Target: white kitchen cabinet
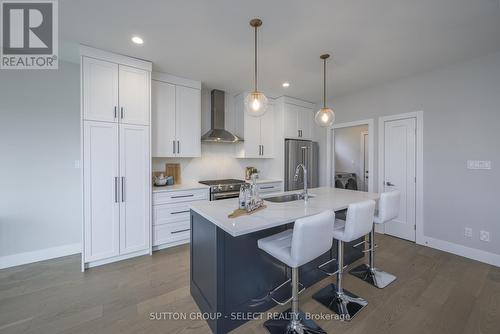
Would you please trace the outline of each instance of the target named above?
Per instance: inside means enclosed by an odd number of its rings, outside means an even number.
[[[149,223],[150,201],[150,193],[149,132],[149,126],[143,126],[123,124],[120,128],[120,226],[120,254],[126,254],[137,251],[144,250],[149,248],[149,242],[150,228]]]
[[[275,129],[274,118],[274,104],[272,100],[268,98],[269,102],[268,107],[265,114],[259,117],[253,117],[247,114],[244,110],[244,94],[241,94],[235,97],[236,121],[236,134],[245,139],[242,143],[239,143],[237,155],[238,158],[274,158],[274,133]]]
[[[176,87],[172,84],[156,80],[152,80],[152,157],[171,157],[175,156],[176,148],[175,125],[176,103],[175,105],[176,91]]]
[[[117,149],[119,140],[118,124],[106,122],[85,121],[83,129],[84,134],[84,145],[83,149],[84,163],[83,167],[84,175],[84,261],[88,262],[100,260],[119,255],[119,216],[120,206],[118,194],[119,154]]]
[[[142,69],[84,56],[82,57],[83,117],[86,120],[127,123],[127,124],[150,125],[150,73],[146,70]]]
[[[308,140],[312,139],[313,113],[313,109],[305,106],[284,102],[284,130],[285,138],[303,139]]]
[[[82,269],[150,253],[151,249],[151,166],[150,141],[150,80],[151,64],[152,63],[83,46],[81,52],[82,135],[83,185],[83,236]],[[112,112],[110,118],[106,111],[112,106]]]
[[[163,191],[157,191],[153,193],[153,249],[157,250],[189,242],[190,236],[190,211],[189,204],[198,201],[209,201],[209,188],[202,189],[190,189]]]
[[[120,116],[120,122],[130,124],[145,125],[149,125],[150,111],[149,101],[150,99],[150,73],[144,70],[124,65],[119,65],[119,94]]]
[[[82,58],[82,79],[84,95],[83,96],[83,117],[87,120],[114,122],[118,120],[118,64],[107,61],[86,57]]]
[[[201,83],[161,73],[153,73],[152,87],[152,117],[153,131],[152,135],[153,157],[197,157],[201,156]]]
[[[201,156],[201,90],[178,85],[176,88],[176,111],[175,118],[177,145],[177,157],[197,157]]]

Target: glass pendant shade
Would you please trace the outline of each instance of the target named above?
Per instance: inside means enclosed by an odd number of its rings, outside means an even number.
[[[320,126],[323,127],[328,127],[332,125],[335,119],[335,114],[333,110],[329,108],[322,108],[316,113],[315,118],[315,123]]]
[[[266,112],[268,104],[268,100],[266,96],[262,93],[257,91],[253,91],[246,96],[244,102],[245,106],[245,110],[248,115],[255,117],[260,117]]]

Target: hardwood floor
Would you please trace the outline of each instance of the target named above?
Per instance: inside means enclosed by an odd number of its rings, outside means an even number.
[[[80,272],[80,256],[72,256],[8,269],[0,270],[0,333],[69,333],[149,333],[211,333],[204,320],[150,320],[151,311],[161,319],[162,312],[185,312],[189,314],[199,310],[189,294],[189,247],[184,245],[142,257],[91,269],[84,273]],[[327,321],[317,320],[318,324],[330,333],[454,333],[500,333],[500,268],[491,266],[386,236],[377,235],[378,248],[376,259],[378,266],[399,277],[394,283],[385,289],[379,290],[349,275],[345,275],[345,288],[367,299],[370,303],[352,322],[346,323],[331,320]],[[326,278],[300,295],[301,309],[309,313],[329,314],[328,310],[311,298],[312,294],[331,282],[331,278]],[[237,329],[236,333],[266,333],[262,326],[263,321],[254,320]],[[284,309],[276,307],[273,311],[277,312]]]

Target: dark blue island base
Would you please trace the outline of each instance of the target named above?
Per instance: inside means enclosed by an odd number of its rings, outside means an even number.
[[[277,305],[267,296],[269,292],[289,279],[291,272],[286,266],[257,248],[257,240],[280,232],[293,227],[293,223],[237,237],[233,237],[191,209],[191,242],[190,247],[191,263],[191,275],[190,288],[191,294],[201,311],[213,333],[226,333],[240,326],[254,317],[259,317],[261,312],[264,312]],[[337,250],[337,245],[335,240],[332,249],[317,259],[301,267],[299,274],[300,281],[306,288],[328,277],[316,267],[332,258],[336,258]],[[363,253],[358,249],[351,247],[363,239],[360,239],[345,245],[345,264],[349,264],[363,257]]]

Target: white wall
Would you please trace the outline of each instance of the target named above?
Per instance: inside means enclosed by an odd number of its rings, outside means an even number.
[[[337,122],[343,122],[374,118],[377,124],[377,118],[381,116],[424,110],[424,142],[423,146],[424,182],[424,232],[425,236],[451,243],[436,243],[447,247],[458,249],[465,254],[479,254],[476,258],[489,255],[474,250],[480,250],[500,255],[500,207],[499,203],[500,173],[500,52],[487,56],[456,64],[430,72],[374,87],[351,95],[333,99],[330,104],[336,111]],[[466,170],[467,159],[492,160],[493,170]],[[479,240],[480,229],[489,231],[491,240],[488,244]],[[464,227],[473,227],[473,239],[464,238]],[[375,168],[379,164],[375,154]],[[376,178],[378,170],[370,174]],[[376,141],[378,136],[376,125],[375,134]],[[321,140],[326,141],[326,133]],[[500,262],[498,255],[494,260]],[[326,175],[325,167],[321,172]],[[465,246],[470,248],[458,247],[456,245]]]
[[[361,146],[362,142],[361,133],[368,131],[368,126],[365,125],[336,129],[334,133],[335,153],[335,172],[341,172],[356,173],[357,179],[358,189],[363,191],[363,167],[361,158]]]
[[[58,70],[2,70],[0,76],[0,262],[13,259],[7,256],[16,254],[60,247],[65,250],[78,248],[81,237],[81,205],[80,170],[75,168],[75,160],[80,159],[80,118],[79,65],[61,62]]]
[[[153,171],[163,171],[165,168],[165,163],[180,163],[181,167],[181,175],[183,182],[196,181],[211,179],[233,178],[244,179],[246,166],[256,167],[260,172],[261,179],[275,179],[280,177],[280,174],[272,163],[270,159],[236,159],[236,144],[224,143],[202,143],[202,156],[199,158],[153,158]],[[206,133],[210,127],[211,96],[210,93],[211,89],[207,87],[203,87],[201,100],[202,118],[202,135]],[[234,133],[235,126],[234,97],[235,94],[231,92],[226,92],[225,97],[225,118],[226,130]]]

